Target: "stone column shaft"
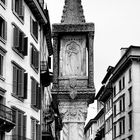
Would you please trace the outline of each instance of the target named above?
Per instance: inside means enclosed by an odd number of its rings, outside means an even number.
[[[53,88],[58,88],[58,71],[59,67],[58,62],[59,64],[59,57],[58,59],[59,54],[58,49],[58,34],[54,33],[53,36]]]
[[[90,88],[94,88],[94,82],[93,81],[94,77],[93,64],[94,66],[93,55],[93,46],[94,32],[89,32],[88,36],[89,40],[88,39],[89,43],[88,58],[89,65],[88,63],[89,67],[88,65],[88,74],[89,80],[88,87]]]

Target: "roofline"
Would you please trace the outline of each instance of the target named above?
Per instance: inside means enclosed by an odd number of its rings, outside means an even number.
[[[48,20],[43,9],[40,4],[37,0],[24,0],[25,2],[29,7],[35,17],[38,18],[38,21],[43,24],[47,24]],[[35,7],[37,11],[36,11],[32,8]],[[38,15],[35,14],[36,12],[40,14],[40,15]],[[39,20],[39,16],[42,18]]]
[[[84,129],[84,133],[86,133],[88,129],[92,124],[97,122],[97,119],[96,121],[93,117],[93,119],[90,119],[86,125]]]

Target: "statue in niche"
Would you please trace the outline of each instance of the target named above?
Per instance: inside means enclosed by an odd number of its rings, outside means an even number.
[[[80,46],[74,41],[70,42],[66,47],[65,54],[66,68],[65,66],[66,75],[71,76],[77,76],[81,75],[81,53]]]
[[[61,42],[60,51],[59,59],[60,59],[59,71],[59,75],[61,76],[76,77],[82,76],[86,76],[86,52],[87,54],[86,45],[86,41],[84,37],[81,39],[84,41],[79,40],[79,37],[73,36],[69,36],[69,38],[67,37],[62,38]]]

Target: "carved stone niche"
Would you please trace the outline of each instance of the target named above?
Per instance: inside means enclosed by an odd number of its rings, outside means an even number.
[[[59,77],[65,78],[74,77],[78,79],[80,77],[87,76],[87,71],[86,67],[87,67],[86,63],[87,63],[86,55],[87,50],[86,45],[86,36],[84,35],[77,35],[71,36],[73,35],[66,35],[68,36],[63,36],[60,41],[60,51],[59,58],[60,62],[59,69]]]
[[[60,102],[59,105],[59,110],[62,117],[62,121],[66,123],[67,122],[82,122],[84,123],[86,119],[87,115],[87,103],[85,102]]]

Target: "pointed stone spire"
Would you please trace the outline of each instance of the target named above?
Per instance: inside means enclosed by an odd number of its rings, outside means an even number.
[[[65,0],[65,4],[64,6],[63,13],[61,21],[61,23],[68,24],[76,24],[85,23],[85,18],[83,14],[83,8],[81,4],[81,0]]]

